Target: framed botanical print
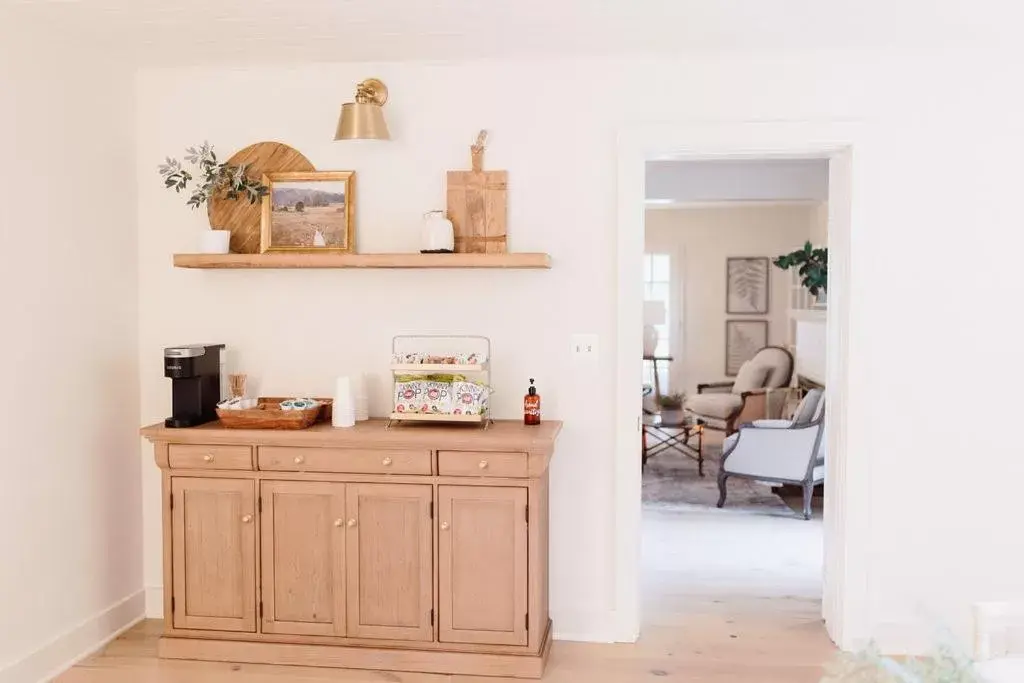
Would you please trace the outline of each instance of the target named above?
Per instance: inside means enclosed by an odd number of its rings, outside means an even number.
[[[736,376],[743,363],[752,358],[760,350],[768,345],[768,322],[761,320],[726,320],[726,375],[731,377]]]
[[[354,171],[271,172],[263,176],[263,183],[270,189],[263,198],[261,225],[261,252],[278,251],[330,252],[339,253],[354,252]]]
[[[726,313],[730,315],[739,314],[753,314],[766,315],[769,310],[769,259],[765,257],[727,257],[727,300]]]

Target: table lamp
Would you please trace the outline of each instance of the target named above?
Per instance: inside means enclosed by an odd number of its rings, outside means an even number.
[[[659,334],[655,326],[664,324],[666,320],[666,308],[663,301],[658,301],[646,300],[644,304],[643,352],[644,357],[654,356],[659,339]]]

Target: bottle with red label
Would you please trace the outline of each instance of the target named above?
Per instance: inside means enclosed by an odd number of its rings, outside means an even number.
[[[531,377],[528,391],[524,398],[524,425],[539,425],[541,421],[540,407],[541,399],[534,384],[535,380]]]

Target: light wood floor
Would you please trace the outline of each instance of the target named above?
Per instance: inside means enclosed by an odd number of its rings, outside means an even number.
[[[544,680],[548,683],[727,683],[819,683],[822,665],[835,654],[820,620],[820,570],[812,562],[820,544],[820,526],[789,516],[741,515],[715,510],[685,513],[646,510],[644,521],[644,622],[640,642],[629,646],[555,641]],[[328,680],[355,683],[499,683],[502,679],[293,667],[158,660],[155,647],[161,623],[147,620],[56,680],[60,683],[321,683]]]
[[[767,617],[728,618],[707,616],[674,626],[648,627],[636,645],[616,645],[555,642],[544,680],[549,683],[627,683],[650,681],[701,683],[817,683],[821,675],[821,664],[831,656],[832,648],[820,627],[799,619],[775,619]],[[300,667],[161,660],[156,657],[156,642],[161,622],[149,620],[136,626],[99,653],[57,678],[57,683],[315,683],[341,680],[347,683],[498,683],[514,679],[481,678]]]

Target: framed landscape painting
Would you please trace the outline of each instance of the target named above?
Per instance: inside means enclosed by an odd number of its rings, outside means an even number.
[[[263,177],[263,183],[270,191],[263,197],[261,227],[261,252],[276,251],[295,251],[345,253],[354,251],[354,199],[353,188],[355,171],[270,172]]]
[[[733,257],[727,259],[727,314],[767,314],[769,310],[769,259],[765,257]]]
[[[726,375],[731,377],[736,376],[741,365],[752,358],[760,350],[768,345],[768,322],[751,320],[727,320],[726,325]]]

